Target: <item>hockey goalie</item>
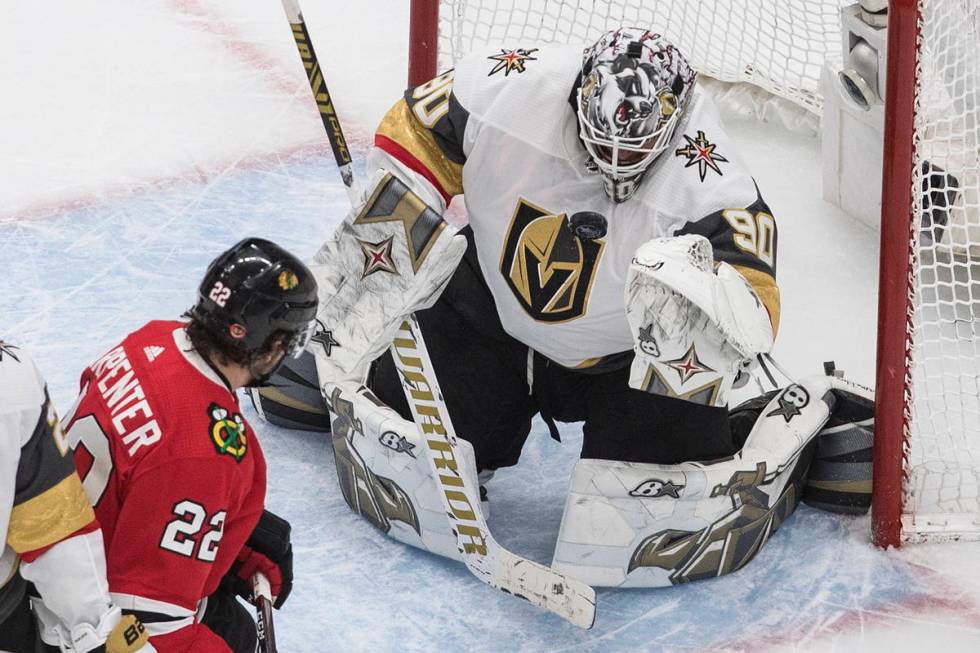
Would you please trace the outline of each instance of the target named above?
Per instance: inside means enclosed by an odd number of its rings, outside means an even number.
[[[557,437],[555,422],[583,422],[584,441],[572,476],[553,567],[593,586],[663,586],[728,573],[746,564],[797,506],[822,428],[851,450],[869,447],[870,394],[835,377],[819,377],[783,388],[731,412],[727,401],[735,381],[772,347],[781,312],[776,276],[777,229],[774,217],[683,54],[663,37],[645,29],[622,28],[605,34],[590,48],[551,45],[474,52],[454,69],[406,92],[381,121],[367,167],[377,171],[354,210],[313,260],[321,291],[320,328],[305,364],[293,368],[259,399],[265,415],[291,425],[317,425],[324,414],[317,390],[325,395],[342,491],[349,505],[394,538],[453,558],[461,553],[425,457],[425,422],[415,425],[409,400],[420,390],[404,372],[402,317],[415,313],[465,458],[461,466],[489,504],[494,470],[517,464],[534,416],[540,414]],[[859,510],[867,495],[835,492],[831,469],[820,501]],[[469,223],[458,231],[441,219],[454,196],[464,197]],[[834,413],[847,414],[826,428]]]

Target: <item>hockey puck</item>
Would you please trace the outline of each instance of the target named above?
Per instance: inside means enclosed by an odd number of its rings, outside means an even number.
[[[569,226],[575,236],[582,240],[593,240],[604,237],[607,232],[607,221],[604,216],[596,212],[586,211],[574,213],[569,219]]]

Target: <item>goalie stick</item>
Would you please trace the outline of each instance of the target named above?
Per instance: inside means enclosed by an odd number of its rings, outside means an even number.
[[[393,358],[404,380],[403,387],[416,424],[427,446],[427,459],[434,477],[441,488],[440,497],[448,516],[453,522],[458,548],[469,571],[484,583],[550,611],[582,628],[591,628],[595,618],[595,591],[590,586],[565,576],[552,569],[506,550],[493,538],[483,517],[478,491],[458,469],[462,459],[458,454],[457,439],[420,330],[413,315],[403,321],[392,348]],[[350,156],[301,12],[296,0],[281,0],[305,67],[338,167],[352,203],[358,195],[352,173]],[[438,422],[433,420],[433,413],[438,416]],[[414,385],[406,379],[415,378]]]
[[[282,0],[282,4],[292,31],[295,42],[306,72],[314,98],[336,162],[352,204],[355,200],[358,190],[353,177],[352,158],[330,95],[321,71],[301,10],[296,0]]]
[[[592,628],[595,615],[595,590],[583,583],[569,578],[550,568],[519,556],[503,548],[491,535],[483,515],[478,491],[466,479],[477,476],[474,468],[469,476],[459,469],[468,463],[458,455],[455,432],[416,318],[413,314],[402,323],[391,348],[393,359],[403,381],[403,387],[415,421],[426,444],[431,471],[437,480],[443,505],[453,522],[459,550],[468,569],[483,582],[555,613],[581,628]]]

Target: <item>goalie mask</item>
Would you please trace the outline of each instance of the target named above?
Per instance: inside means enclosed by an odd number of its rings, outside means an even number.
[[[681,53],[659,34],[636,28],[622,28],[603,35],[596,44],[585,50],[581,76],[582,84],[576,95],[580,137],[594,165],[602,175],[606,192],[614,202],[623,202],[633,195],[646,170],[668,146],[677,124],[689,104],[696,74]]]

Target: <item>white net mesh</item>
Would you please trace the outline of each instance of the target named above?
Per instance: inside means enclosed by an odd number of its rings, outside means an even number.
[[[907,539],[934,539],[938,537],[980,537],[980,175],[978,149],[980,142],[980,62],[976,52],[980,41],[980,0],[921,0],[921,38],[914,136],[913,215],[919,216],[912,245],[913,259],[910,432],[903,531]]]
[[[602,32],[620,26],[648,27],[663,33],[683,51],[698,71],[727,82],[748,81],[819,114],[821,102],[817,89],[822,64],[827,58],[840,59],[840,0],[831,0],[551,0],[441,0],[439,24],[439,69],[450,69],[454,61],[477,46],[489,44],[515,48],[543,42],[586,43],[594,41]]]

